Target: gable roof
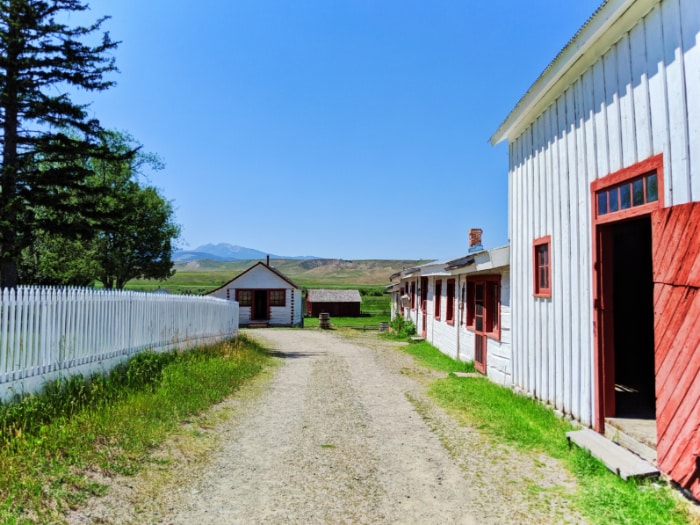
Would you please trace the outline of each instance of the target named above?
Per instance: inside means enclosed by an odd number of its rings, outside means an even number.
[[[557,55],[522,97],[489,141],[494,145],[506,140],[512,142],[555,100],[618,41],[628,31],[661,0],[605,0]]]
[[[307,294],[307,301],[314,303],[350,303],[361,302],[361,296],[359,290],[346,290],[324,289],[310,289]]]
[[[290,285],[290,287],[297,289],[301,288],[282,273],[278,270],[268,265],[263,262],[258,262],[247,269],[229,281],[225,283],[219,287],[207,293],[207,295],[211,294],[217,291],[230,286],[234,282],[253,270],[260,267],[272,273]]]

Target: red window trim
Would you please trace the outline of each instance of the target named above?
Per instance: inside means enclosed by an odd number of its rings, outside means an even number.
[[[603,224],[609,222],[613,222],[630,218],[645,215],[658,208],[664,208],[664,187],[663,164],[663,155],[659,154],[645,160],[607,175],[592,182],[590,186],[591,190],[591,205],[594,224]],[[658,200],[638,206],[619,211],[611,212],[601,216],[598,215],[597,194],[608,189],[656,171],[657,177],[657,184]]]
[[[551,236],[547,235],[536,239],[533,242],[533,296],[541,298],[552,298],[552,259]],[[547,281],[548,286],[544,287],[540,281],[540,267],[538,255],[538,249],[543,246],[547,246],[548,259],[547,270]]]
[[[487,314],[491,322],[490,330],[481,332],[489,338],[499,341],[501,340],[501,296],[500,298],[502,276],[499,274],[490,274],[488,275],[479,275],[467,278],[466,284],[467,288],[466,292],[467,298],[465,307],[467,323],[466,327],[469,331],[476,332],[474,307],[475,299],[475,287],[477,283],[484,285],[485,297],[483,302],[486,302]],[[489,289],[489,284],[495,284],[496,288],[495,307],[496,311],[489,312],[488,298],[490,294]]]

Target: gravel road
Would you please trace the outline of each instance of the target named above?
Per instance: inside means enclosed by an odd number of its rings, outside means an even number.
[[[171,444],[161,453],[167,456],[167,474],[150,473],[134,478],[112,479],[109,495],[95,499],[68,517],[71,524],[97,523],[219,524],[420,524],[584,523],[566,499],[573,483],[558,464],[549,458],[529,455],[507,447],[490,445],[475,431],[458,424],[425,395],[426,384],[435,374],[416,365],[412,358],[375,334],[343,337],[335,333],[309,330],[260,329],[247,332],[277,354],[282,361],[268,380],[258,384],[257,390],[237,395],[226,403],[227,417],[207,431],[211,438],[204,459],[190,460]]]

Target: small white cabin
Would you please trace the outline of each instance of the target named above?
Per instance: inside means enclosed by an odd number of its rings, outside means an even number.
[[[302,292],[300,288],[283,274],[268,264],[262,262],[258,262],[227,283],[207,294],[220,298],[237,301],[239,305],[239,326],[302,326],[303,322],[302,311]]]

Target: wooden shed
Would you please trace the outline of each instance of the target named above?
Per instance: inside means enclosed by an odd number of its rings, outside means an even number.
[[[239,326],[299,326],[303,325],[302,308],[302,294],[301,289],[282,273],[269,265],[269,259],[267,263],[259,262],[250,267],[230,281],[207,294],[229,300],[236,300],[239,304]]]
[[[608,0],[595,12],[525,94],[492,137],[492,143],[509,142],[510,233],[511,247],[514,384],[611,438],[625,436],[655,449],[659,468],[696,498],[700,498],[700,208],[700,4],[696,0]],[[650,433],[637,432],[646,423]]]
[[[309,316],[317,316],[321,313],[328,313],[332,317],[359,317],[361,314],[361,296],[358,290],[317,289],[311,289],[307,291],[306,304],[306,314]]]

